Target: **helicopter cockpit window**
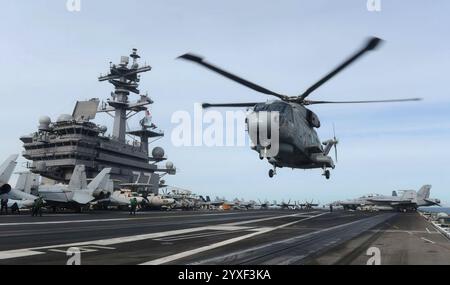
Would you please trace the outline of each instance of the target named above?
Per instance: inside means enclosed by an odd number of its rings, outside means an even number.
[[[275,102],[277,103],[266,104],[256,105],[254,109],[254,111],[269,111],[267,112],[274,111],[278,111],[280,115],[280,117],[283,117],[289,120],[291,120],[293,116],[292,107],[288,104],[281,102],[279,103]]]

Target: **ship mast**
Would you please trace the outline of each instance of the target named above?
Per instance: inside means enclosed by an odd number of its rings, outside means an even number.
[[[128,118],[141,111],[148,110],[145,106],[154,102],[146,95],[140,95],[140,99],[135,102],[129,103],[128,96],[132,93],[138,94],[140,93],[139,89],[140,73],[146,72],[151,70],[151,66],[147,65],[140,67],[136,60],[141,57],[137,53],[137,49],[133,49],[130,56],[122,56],[119,65],[111,64],[109,74],[98,78],[99,81],[104,81],[108,80],[115,88],[114,92],[111,93],[111,98],[107,102],[109,106],[102,106],[102,109],[98,112],[114,112],[114,123],[112,136],[119,141],[125,143],[126,129],[126,122]],[[129,66],[129,57],[133,59],[131,66]]]

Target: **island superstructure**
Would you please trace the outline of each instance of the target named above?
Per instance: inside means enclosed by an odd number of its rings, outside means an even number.
[[[83,164],[86,168],[87,177],[95,177],[103,168],[112,167],[111,178],[121,183],[137,183],[146,187],[153,192],[157,192],[160,175],[175,174],[176,170],[172,163],[167,161],[163,167],[157,164],[166,160],[164,149],[160,147],[154,147],[149,153],[149,144],[155,139],[160,138],[165,135],[151,121],[148,108],[154,101],[146,94],[142,94],[139,89],[140,74],[151,70],[151,66],[147,65],[140,66],[138,62],[139,56],[134,48],[129,56],[122,56],[119,64],[110,64],[109,74],[98,77],[98,81],[107,81],[114,86],[114,90],[105,102],[101,102],[97,97],[86,101],[77,101],[72,115],[62,114],[53,122],[49,116],[44,116],[39,119],[38,130],[32,134],[20,137],[24,148],[23,156],[30,161],[29,166],[30,170],[46,178],[60,182],[66,182],[70,179],[75,165]],[[93,122],[97,113],[107,113],[114,118],[112,133],[108,135],[106,126],[99,125]],[[140,114],[142,118],[138,129],[127,130],[127,123],[130,118]],[[138,96],[137,100],[130,101],[131,95]]]

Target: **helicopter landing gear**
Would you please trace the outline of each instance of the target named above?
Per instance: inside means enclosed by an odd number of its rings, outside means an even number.
[[[259,151],[259,156],[260,160],[263,160],[265,158],[269,159],[267,156],[267,148],[263,148],[265,149]]]
[[[324,168],[324,171],[322,175],[325,176],[326,179],[328,180],[330,177],[330,171]]]
[[[274,169],[270,169],[268,173],[269,177],[272,178],[275,174],[276,176],[276,169],[274,166]]]

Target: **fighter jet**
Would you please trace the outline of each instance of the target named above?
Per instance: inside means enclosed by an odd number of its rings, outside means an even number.
[[[419,207],[426,206],[439,205],[441,200],[429,198],[430,194],[431,185],[423,185],[419,191],[411,190],[405,190],[393,191],[392,196],[378,195],[379,194],[365,196],[355,199],[337,202],[346,209],[350,209],[355,210],[359,208],[362,209],[386,210],[384,209],[404,211],[415,211]],[[401,195],[397,195],[399,191]]]
[[[33,184],[31,183],[29,178],[31,177],[35,178],[37,176],[28,172],[26,173],[22,173],[19,177],[16,187],[12,188],[9,181],[16,166],[18,162],[16,162],[18,155],[16,154],[10,156],[4,161],[0,167],[0,193],[1,199],[8,199],[8,208],[11,208],[15,205],[18,209],[29,208],[34,204],[34,200],[38,198],[37,196],[27,193],[31,188]]]
[[[9,193],[8,207],[12,208],[17,205],[17,209],[29,209],[34,205],[34,201],[39,197],[32,194],[31,195],[32,189],[37,189],[39,182],[39,175],[28,172],[23,172],[19,174],[19,176],[16,185]]]
[[[345,210],[356,210],[366,206],[372,206],[375,204],[371,202],[370,203],[369,198],[375,196],[381,196],[377,194],[370,194],[354,199],[349,199],[342,201],[337,201],[331,204],[338,206],[342,206]]]
[[[287,210],[295,209],[296,207],[296,203],[292,204],[291,203],[291,199],[289,199],[287,203],[283,200],[282,200],[281,204],[277,205],[282,209]]]
[[[216,196],[214,201],[208,201],[209,205],[214,207],[218,209],[224,210],[228,210],[232,209],[235,205],[235,203],[226,200],[225,197],[221,198],[220,198],[217,196]]]
[[[54,207],[54,211],[57,207],[70,208],[74,208],[79,211],[90,202],[96,198],[93,195],[94,192],[101,192],[101,189],[107,188],[109,182],[111,168],[104,168],[88,185],[87,183],[85,167],[84,165],[77,165],[74,169],[73,173],[68,185],[63,184],[49,185],[41,185],[39,188],[39,194],[49,205]]]
[[[299,203],[298,205],[302,211],[302,209],[304,209],[309,210],[314,208],[312,207],[318,207],[320,203],[318,202],[319,203],[314,203],[312,199],[311,202],[306,201],[303,203]]]
[[[427,206],[440,205],[440,199],[432,199],[428,196],[430,196],[431,185],[423,185],[417,193],[415,190],[400,190],[401,196],[381,196],[370,198],[369,197],[369,201],[373,203],[377,206],[389,206],[396,210],[405,211],[409,210],[414,212],[418,207]]]
[[[253,209],[256,203],[255,201],[245,201],[245,199],[243,198],[240,199],[236,198],[231,202],[234,203],[234,209],[239,209],[246,210]]]
[[[11,190],[11,186],[12,185],[8,184],[12,174],[15,168],[17,163],[16,161],[18,157],[18,154],[14,154],[10,156],[0,165],[0,194],[2,199],[6,199],[8,198],[8,194]]]
[[[258,199],[259,204],[257,205],[260,209],[264,209],[267,210],[270,205],[270,202],[266,199],[265,198],[264,202],[260,202],[262,201]]]
[[[278,201],[274,200],[273,203],[267,205],[267,209],[272,210],[277,210],[281,209],[281,206],[276,202]]]

